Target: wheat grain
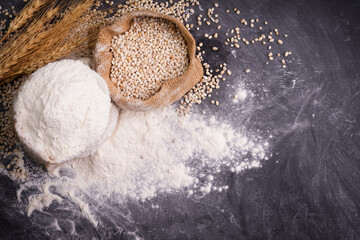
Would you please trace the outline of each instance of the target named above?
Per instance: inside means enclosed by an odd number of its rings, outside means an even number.
[[[130,28],[127,32],[117,35],[112,38],[110,50],[113,54],[110,79],[119,90],[124,97],[146,100],[160,90],[164,81],[180,76],[185,72],[189,65],[189,61],[186,41],[179,30],[176,25],[163,19],[144,17],[139,17],[132,20]]]

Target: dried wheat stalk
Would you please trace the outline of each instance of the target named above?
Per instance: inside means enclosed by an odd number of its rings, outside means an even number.
[[[85,23],[86,19],[83,14],[90,9],[94,2],[93,0],[84,0],[77,3],[71,3],[70,6],[59,5],[48,7],[44,12],[36,13],[33,17],[33,21],[14,38],[9,39],[0,51],[0,85],[10,81],[20,75],[30,73],[52,61],[62,58],[75,51],[81,50],[82,48],[87,47],[86,42],[93,43],[96,36],[96,26],[81,28]],[[50,24],[50,20],[56,21]],[[50,2],[50,0],[42,0]]]
[[[49,4],[49,0],[33,0],[22,9],[22,10],[10,24],[7,32],[4,36],[0,41],[1,42],[5,40],[9,35],[11,33],[19,29],[26,24],[30,20],[34,17],[35,13],[41,9],[41,8],[47,4]]]

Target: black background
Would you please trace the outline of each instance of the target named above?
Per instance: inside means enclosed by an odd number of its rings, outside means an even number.
[[[109,200],[103,204],[98,214],[103,224],[96,229],[84,218],[69,211],[57,209],[57,202],[48,210],[61,218],[71,217],[76,223],[77,235],[73,237],[67,230],[66,224],[59,222],[64,231],[49,231],[48,224],[50,216],[38,214],[29,218],[17,210],[16,185],[5,176],[0,176],[0,239],[71,239],[132,239],[132,231],[148,239],[360,239],[360,47],[360,1],[320,0],[239,0],[220,2],[219,12],[236,7],[241,10],[241,16],[221,14],[222,27],[237,27],[241,18],[257,18],[268,21],[270,25],[289,35],[285,40],[284,49],[293,53],[286,70],[282,69],[280,64],[272,62],[265,66],[267,49],[263,47],[240,47],[236,59],[227,49],[217,52],[207,51],[206,61],[217,64],[226,59],[234,73],[229,80],[230,86],[239,78],[246,82],[248,89],[255,93],[251,111],[239,111],[222,103],[220,108],[205,102],[201,107],[216,115],[228,118],[235,122],[242,122],[250,128],[271,133],[274,137],[271,146],[272,157],[260,168],[237,174],[228,173],[225,178],[230,189],[225,193],[213,193],[199,200],[191,199],[182,194],[160,197],[154,200],[161,208],[155,209],[136,203],[130,203],[125,207]],[[220,39],[207,43],[201,33],[194,31],[195,38],[209,47],[217,45],[221,47]],[[214,96],[226,103],[228,86],[224,85]],[[20,1],[0,1],[3,8],[13,5],[18,9],[25,4]],[[202,8],[206,10],[214,1],[201,1]],[[122,216],[131,211],[132,221]],[[242,73],[245,68],[251,68],[251,74]]]

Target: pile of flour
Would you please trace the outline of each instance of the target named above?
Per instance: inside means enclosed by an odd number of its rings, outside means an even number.
[[[23,141],[34,154],[42,160],[49,163],[60,163],[86,154],[94,149],[99,145],[102,138],[109,123],[109,119],[111,104],[108,88],[104,80],[94,71],[80,61],[70,60],[63,60],[57,62],[51,63],[41,68],[31,75],[24,83],[19,90],[18,94],[14,101],[15,125],[18,134]]]
[[[41,183],[37,182],[33,184],[42,193],[29,197],[28,215],[34,210],[43,211],[53,200],[60,201],[60,196],[65,196],[80,206],[84,214],[96,224],[96,218],[92,215],[85,196],[91,196],[92,200],[101,202],[104,196],[118,196],[118,201],[151,199],[158,194],[169,193],[183,189],[190,195],[200,195],[215,191],[222,191],[228,188],[218,177],[222,171],[231,172],[239,172],[245,169],[261,166],[261,160],[266,159],[267,143],[253,135],[233,129],[230,125],[220,122],[214,117],[208,119],[201,115],[193,114],[186,117],[179,117],[174,108],[166,108],[161,110],[149,112],[141,112],[121,111],[118,124],[111,138],[100,147],[96,153],[89,157],[72,162],[67,164],[56,172],[56,177],[48,178]]]
[[[126,197],[137,199],[145,199],[153,197],[159,192],[169,192],[173,189],[179,189],[185,187],[191,187],[200,181],[208,179],[208,175],[201,179],[197,176],[196,168],[192,169],[191,166],[202,166],[203,171],[206,167],[209,176],[213,172],[218,172],[222,166],[237,167],[238,161],[235,157],[246,156],[252,156],[251,165],[258,166],[259,160],[265,158],[265,149],[261,144],[257,143],[240,133],[235,132],[229,125],[218,122],[214,117],[209,124],[199,116],[178,117],[174,109],[169,108],[151,112],[141,112],[123,111],[120,115],[118,125],[111,138],[99,148],[95,154],[87,158],[79,160],[65,166],[74,172],[76,182],[83,188],[89,186],[98,188],[102,191],[115,191]]]

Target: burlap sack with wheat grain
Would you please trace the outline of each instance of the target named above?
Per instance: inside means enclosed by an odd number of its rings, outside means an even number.
[[[179,20],[167,14],[146,10],[128,13],[124,15],[115,23],[100,30],[97,41],[94,55],[95,59],[95,67],[97,72],[106,80],[110,93],[112,99],[118,107],[131,110],[150,110],[164,107],[178,100],[201,80],[203,75],[203,69],[199,60],[195,57],[196,47],[195,41],[191,34]],[[110,50],[111,41],[114,36],[125,32],[129,30],[132,20],[137,17],[151,17],[164,19],[173,23],[178,27],[186,42],[188,50],[189,62],[188,69],[180,76],[170,79],[164,81],[159,91],[145,100],[125,97],[121,94],[119,90],[110,79],[111,63],[113,56],[112,52]]]

